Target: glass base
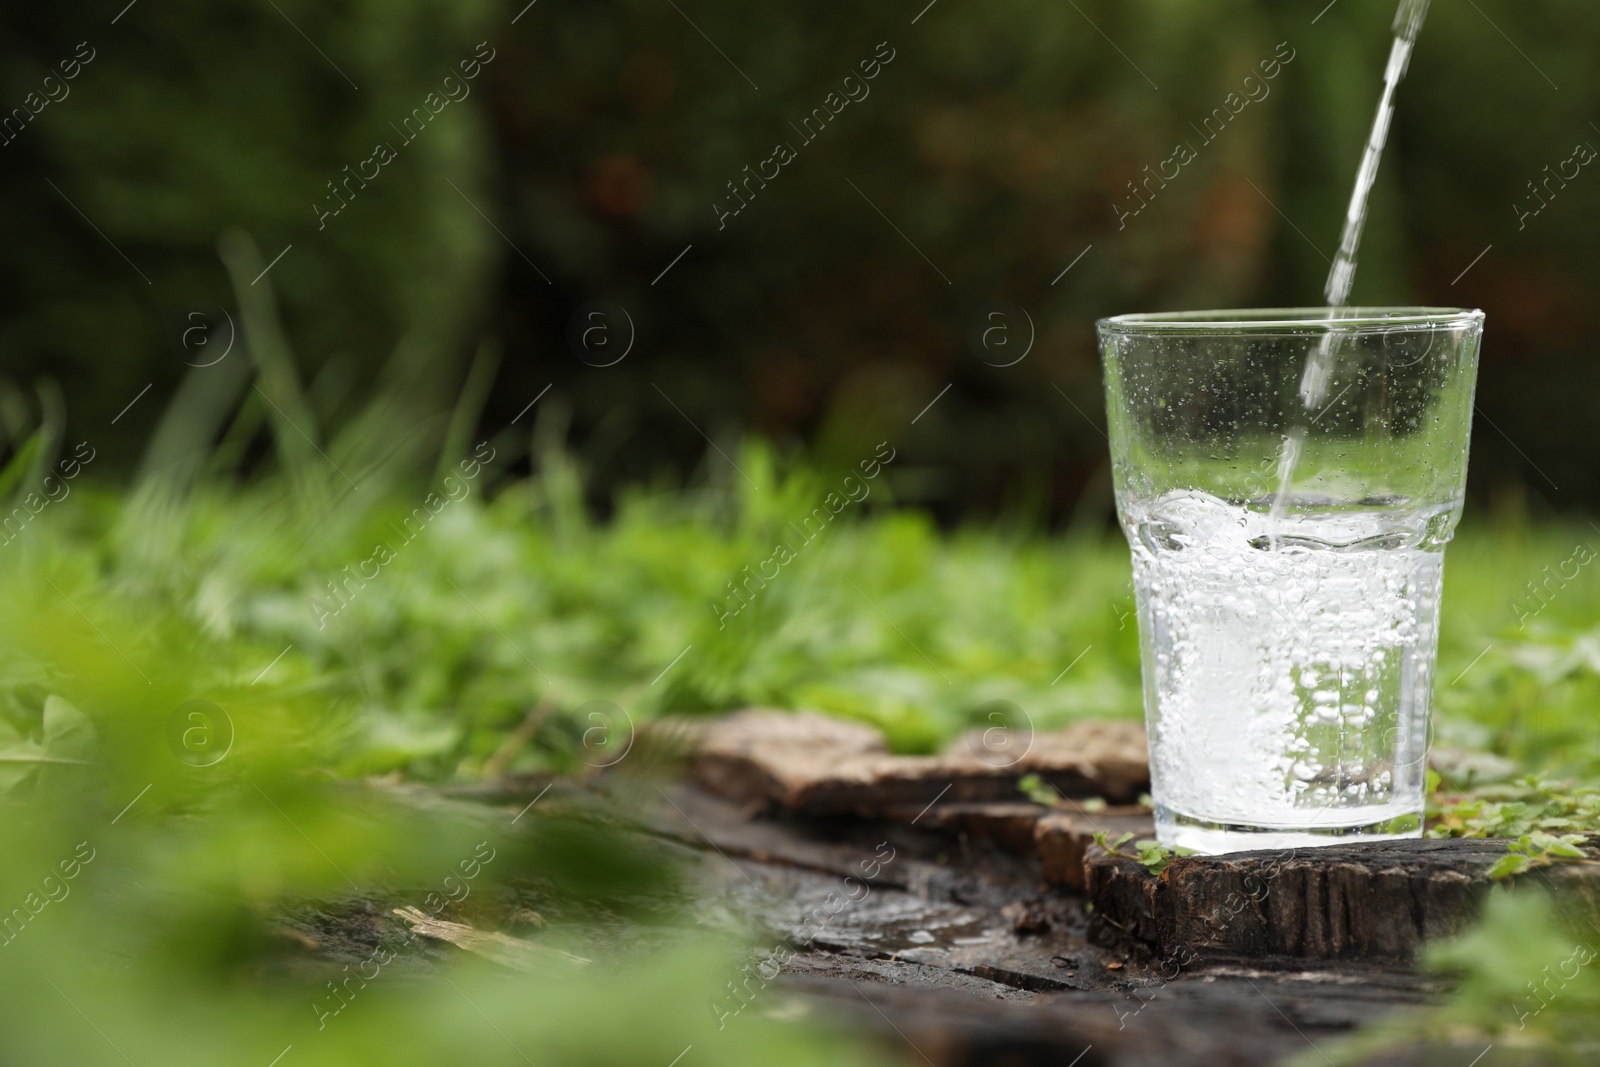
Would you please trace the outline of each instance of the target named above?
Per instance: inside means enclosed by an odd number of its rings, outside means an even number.
[[[1311,824],[1301,826],[1257,825],[1206,820],[1184,814],[1158,804],[1155,809],[1156,838],[1167,847],[1180,847],[1209,855],[1237,852],[1317,847],[1365,841],[1421,838],[1423,823],[1422,812],[1392,814],[1375,821],[1367,817],[1356,823],[1332,824],[1324,817]]]

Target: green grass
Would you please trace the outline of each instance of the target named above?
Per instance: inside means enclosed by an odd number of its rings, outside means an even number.
[[[551,705],[550,736],[518,754],[514,770],[565,769],[585,753],[561,748],[560,722],[590,700],[612,701],[637,722],[664,712],[717,711],[751,704],[815,708],[880,724],[901,751],[927,751],[951,739],[991,699],[1015,701],[1042,730],[1088,716],[1140,715],[1138,649],[1126,547],[1114,536],[1074,539],[999,528],[942,533],[919,512],[855,505],[806,543],[791,526],[831,489],[827,474],[780,465],[764,446],[748,445],[738,459],[757,485],[630,493],[604,525],[586,516],[570,459],[546,454],[537,477],[512,482],[488,464],[428,523],[401,524],[443,481],[387,484],[382,471],[360,470],[361,489],[308,507],[276,477],[242,487],[208,486],[178,500],[156,489],[125,495],[84,486],[37,518],[0,555],[0,582],[18,632],[1,655],[16,729],[37,733],[45,695],[39,673],[56,663],[63,695],[93,706],[102,689],[158,695],[172,707],[188,699],[259,702],[276,693],[327,703],[320,741],[346,773],[402,772],[428,781],[475,777],[511,727],[541,701]],[[1548,527],[1497,534],[1470,524],[1448,551],[1437,695],[1437,744],[1503,754],[1523,770],[1593,777],[1597,752],[1588,716],[1600,691],[1600,581],[1585,567],[1520,629],[1515,599],[1534,604],[1522,584],[1567,559],[1592,530]],[[772,557],[776,542],[792,543],[794,557],[733,616],[727,585]],[[874,488],[887,498],[893,465]],[[481,453],[510,451],[503,439]]]

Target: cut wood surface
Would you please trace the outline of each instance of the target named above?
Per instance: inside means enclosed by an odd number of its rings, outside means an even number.
[[[1424,941],[1457,935],[1472,924],[1491,885],[1488,869],[1507,852],[1504,840],[1417,839],[1174,859],[1158,877],[1126,856],[1111,856],[1092,845],[1086,863],[1087,892],[1103,924],[1154,949],[1161,956],[1190,951],[1203,960],[1410,962]],[[1559,889],[1559,899],[1591,924],[1600,918],[1600,862],[1589,861],[1538,869],[1520,877]]]
[[[892,755],[878,730],[815,713],[748,710],[709,725],[701,732],[693,766],[694,777],[709,789],[736,800],[758,801],[810,815],[851,813],[872,818],[934,802],[1016,802],[1018,781],[1023,775],[1036,774],[1069,797],[1101,797],[1112,802],[1131,802],[1149,787],[1145,734],[1137,723],[1090,720],[1057,731],[1007,740],[1023,751],[1003,754],[985,749],[979,735],[964,737],[939,756]]]

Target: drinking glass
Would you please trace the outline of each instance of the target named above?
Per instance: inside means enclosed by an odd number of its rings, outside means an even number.
[[[1430,696],[1434,676],[1443,551],[1461,515],[1482,311],[1415,307],[1217,311],[1117,316],[1099,321],[1117,509],[1132,552],[1157,834],[1162,843],[1211,853],[1421,835]]]

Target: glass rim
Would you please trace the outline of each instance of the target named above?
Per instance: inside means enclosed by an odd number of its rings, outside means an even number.
[[[1125,314],[1098,319],[1096,325],[1100,333],[1137,334],[1186,334],[1300,332],[1381,333],[1397,328],[1453,329],[1483,324],[1485,313],[1477,309],[1423,306],[1365,307],[1317,307],[1207,310]]]

